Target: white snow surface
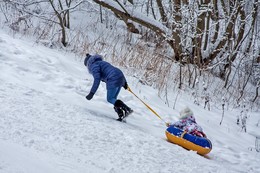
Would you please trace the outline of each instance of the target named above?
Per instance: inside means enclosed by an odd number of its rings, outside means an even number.
[[[167,141],[165,134],[166,127],[163,122],[150,111],[135,97],[129,92],[122,89],[119,97],[135,111],[129,116],[126,123],[115,121],[116,117],[113,107],[106,100],[106,89],[104,83],[101,84],[93,99],[89,101],[85,99],[92,85],[92,78],[83,64],[83,59],[67,52],[50,49],[36,44],[29,40],[16,39],[0,31],[0,135],[0,173],[135,173],[157,173],[180,172],[231,173],[235,172],[246,173],[260,173],[260,154],[255,149],[255,136],[259,136],[259,128],[256,124],[259,119],[259,112],[251,112],[248,121],[248,133],[242,132],[240,127],[236,125],[236,116],[240,110],[227,110],[222,125],[219,125],[222,113],[221,108],[208,111],[199,106],[193,104],[190,96],[184,94],[177,100],[176,109],[169,108],[158,96],[158,91],[150,87],[139,84],[136,78],[126,75],[129,85],[134,92],[157,112],[164,120],[176,121],[180,110],[187,105],[193,110],[198,123],[203,127],[204,131],[213,144],[213,148],[206,158],[199,155],[192,151],[188,151]]]

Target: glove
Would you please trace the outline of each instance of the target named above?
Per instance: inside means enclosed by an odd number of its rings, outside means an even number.
[[[87,100],[91,100],[93,98],[94,94],[95,93],[90,92],[86,97]]]
[[[128,85],[126,81],[124,85],[125,86],[123,86],[126,91],[128,89]]]
[[[168,122],[166,122],[166,126],[169,127],[170,125],[170,123]]]

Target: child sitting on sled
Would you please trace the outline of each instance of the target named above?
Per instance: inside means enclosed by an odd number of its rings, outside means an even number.
[[[196,123],[195,118],[191,109],[187,107],[180,112],[180,116],[179,118],[180,120],[174,123],[167,123],[167,126],[173,126],[182,130],[183,130],[192,135],[200,137],[205,137],[206,139],[206,135],[203,132],[202,128]]]

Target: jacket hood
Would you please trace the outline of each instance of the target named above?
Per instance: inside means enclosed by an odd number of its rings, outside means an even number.
[[[103,61],[103,59],[101,55],[95,54],[97,55],[91,55],[88,60],[87,63],[88,70],[91,74],[91,68],[92,64],[93,64],[98,61]]]
[[[194,116],[192,111],[189,107],[185,107],[182,111],[181,109],[180,115],[181,116],[178,118],[183,119],[190,117],[190,116]]]

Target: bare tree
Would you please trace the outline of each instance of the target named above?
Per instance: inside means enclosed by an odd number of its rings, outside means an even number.
[[[84,1],[79,1],[78,3],[73,6],[71,6],[72,4],[72,0],[48,0],[49,4],[50,3],[53,10],[55,14],[58,19],[58,23],[61,29],[61,42],[66,48],[67,44],[66,29],[70,29],[70,12],[82,3]]]
[[[71,28],[70,27],[70,15],[80,4],[84,2],[84,0],[80,0],[76,2],[71,0],[25,0],[27,1],[22,0],[18,0],[14,1],[10,0],[3,0],[3,3],[5,3],[4,7],[8,8],[12,8],[12,13],[10,13],[7,10],[3,12],[4,8],[1,9],[4,15],[5,13],[6,17],[6,21],[9,18],[13,18],[13,13],[18,14],[15,21],[12,22],[11,27],[19,26],[18,24],[22,21],[27,22],[29,17],[30,18],[35,17],[46,22],[50,23],[50,25],[57,24],[59,25],[61,32],[61,40],[60,40],[63,45],[63,46],[67,46],[68,40],[67,42],[66,30]],[[51,11],[49,7],[51,7],[53,11]],[[56,19],[53,17],[54,16],[56,16]],[[54,15],[53,14],[54,11]]]

